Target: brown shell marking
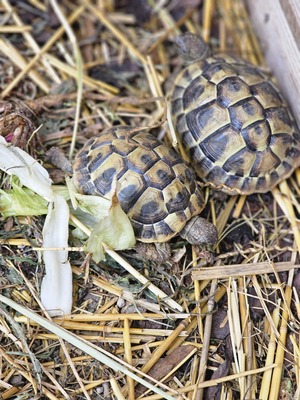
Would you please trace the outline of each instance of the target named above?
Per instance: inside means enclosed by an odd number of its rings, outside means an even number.
[[[111,194],[112,179],[117,175],[118,185],[118,198],[123,209],[128,215],[131,220],[137,239],[146,242],[165,242],[180,232],[188,220],[202,211],[204,204],[203,197],[196,183],[196,178],[193,171],[187,167],[175,151],[169,148],[150,134],[143,132],[132,132],[132,128],[120,126],[106,130],[99,137],[90,139],[78,153],[75,159],[73,179],[75,185],[82,194],[100,195],[109,198]]]
[[[176,79],[171,101],[173,120],[183,146],[187,150],[192,164],[200,178],[217,188],[231,194],[242,193],[265,192],[271,189],[280,181],[289,176],[300,163],[300,135],[289,109],[276,88],[269,80],[266,74],[257,68],[245,62],[229,56],[220,56],[208,57],[205,61],[197,61],[184,68]]]

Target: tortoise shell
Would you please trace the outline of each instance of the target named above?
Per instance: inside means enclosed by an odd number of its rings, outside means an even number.
[[[171,100],[171,110],[174,124],[183,147],[187,152],[191,163],[199,177],[212,186],[230,194],[248,194],[256,192],[267,192],[283,179],[288,177],[300,163],[300,135],[287,105],[274,85],[262,70],[242,60],[226,55],[216,55],[194,62],[183,69],[176,78]]]
[[[180,232],[191,218],[199,214],[204,206],[204,201],[199,188],[196,183],[196,178],[194,173],[174,150],[169,148],[149,133],[128,127],[118,126],[106,130],[98,137],[90,139],[77,154],[74,162],[73,182],[81,193],[93,195],[100,195],[110,199],[113,179],[117,176],[117,195],[122,208],[127,214],[131,221],[137,239],[144,242],[165,242]]]

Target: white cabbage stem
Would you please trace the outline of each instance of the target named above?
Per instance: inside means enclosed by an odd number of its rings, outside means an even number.
[[[41,299],[44,307],[51,316],[63,314],[70,314],[72,306],[72,272],[68,256],[68,232],[69,210],[68,206],[63,197],[57,194],[53,194],[53,200],[49,203],[48,212],[43,229],[43,257],[45,265],[46,274],[42,281],[41,292]]]

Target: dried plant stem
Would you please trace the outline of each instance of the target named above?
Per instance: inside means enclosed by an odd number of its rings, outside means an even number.
[[[245,365],[245,370],[250,370],[256,366],[253,363],[253,350],[251,330],[251,322],[249,319],[249,308],[247,296],[246,282],[244,277],[240,277],[237,279],[238,285],[238,290],[239,308],[241,325],[243,341],[243,349],[246,356]],[[247,379],[245,390],[245,399],[251,400],[251,393],[253,389],[252,382],[252,376],[250,375]]]
[[[124,334],[125,327],[111,327],[103,325],[93,325],[85,323],[66,321],[63,322],[59,321],[61,326],[69,330],[76,330],[96,332],[100,333],[101,332],[109,334],[113,333],[117,333]],[[150,335],[153,337],[169,337],[175,334],[173,330],[159,329],[133,328],[129,328],[129,333],[133,335]],[[32,321],[29,321],[26,317],[22,316],[17,316],[15,321],[29,324],[36,327],[36,323]]]
[[[191,315],[195,315],[191,318],[186,319],[185,324],[186,322],[186,327],[185,331],[186,335],[190,335],[193,331],[197,325],[198,323],[197,306],[193,311],[192,309]],[[220,286],[215,293],[215,302],[217,302],[226,294],[226,290],[225,286]],[[185,337],[180,337],[178,336],[177,338],[169,349],[168,354],[183,343],[186,339]],[[207,312],[207,303],[203,305],[201,310],[202,312],[201,316],[204,318]]]
[[[234,210],[233,209],[232,217],[236,219],[238,219],[240,217],[242,210],[247,198],[247,196],[243,195],[241,196],[240,196],[236,204],[236,206]]]
[[[197,383],[201,383],[205,381],[207,368],[207,362],[210,348],[211,332],[213,313],[214,306],[215,304],[215,300],[214,296],[217,289],[217,281],[213,280],[211,284],[209,299],[207,303],[207,312],[205,320],[205,324],[203,344],[203,348],[201,354],[200,362],[199,367],[199,374],[198,378]],[[198,388],[195,394],[195,400],[202,400],[203,398],[204,392],[203,388]]]
[[[225,208],[217,220],[216,225],[216,226],[220,236],[224,230],[224,229],[231,214],[234,206],[236,202],[238,196],[232,196],[228,201],[225,206]]]
[[[94,313],[92,314],[77,314],[67,315],[62,318],[53,318],[58,323],[63,321],[84,322],[89,322],[112,321],[123,321],[127,320],[131,321],[148,320],[159,320],[168,318],[170,320],[175,320],[187,318],[191,315],[188,313],[183,314],[181,313],[168,314],[166,313],[159,314],[161,313],[154,314],[156,313],[125,313],[121,314],[109,313]]]
[[[124,331],[123,335],[124,339],[124,358],[127,363],[131,365],[133,360],[132,357],[131,343],[130,336],[130,327],[128,318],[124,319]],[[128,394],[128,400],[134,400],[135,398],[134,388],[135,386],[134,380],[130,377],[128,375],[127,380],[127,386],[126,391]]]
[[[277,302],[276,307],[273,311],[272,316],[273,325],[275,326],[276,332],[271,328],[269,343],[267,351],[267,355],[265,363],[265,367],[271,365],[274,361],[276,350],[276,343],[277,329],[280,319],[280,309],[281,301],[280,298]],[[263,375],[259,397],[262,400],[268,400],[270,391],[271,385],[272,370],[266,370]]]
[[[300,264],[295,264],[291,262],[283,262],[275,263],[268,261],[264,262],[254,263],[241,264],[223,265],[216,267],[212,267],[206,268],[196,269],[192,271],[192,278],[202,280],[212,278],[222,278],[223,276],[230,277],[257,275],[265,273],[270,273],[288,271],[292,269],[300,268]]]
[[[122,289],[118,288],[115,286],[110,284],[102,279],[97,277],[93,277],[92,279],[92,283],[106,291],[116,296],[121,297],[122,295]],[[73,266],[72,269],[73,273],[78,276],[82,275],[82,270],[79,268]]]
[[[257,364],[255,355],[253,339],[253,326],[252,321],[249,321],[247,325],[247,339],[246,337],[247,346],[246,355],[247,358],[246,363],[246,370],[249,370],[257,368]],[[251,400],[256,397],[257,389],[257,383],[255,379],[254,380],[252,375],[248,375],[246,379],[246,399]]]
[[[282,373],[284,357],[287,335],[287,329],[290,311],[290,305],[292,297],[292,280],[294,271],[290,271],[289,276],[288,282],[284,294],[285,301],[283,304],[283,309],[279,331],[279,336],[277,346],[275,361],[276,366],[273,371],[271,383],[270,388],[269,399],[277,399],[279,395]]]
[[[6,10],[10,12],[14,20],[18,26],[12,27],[16,29],[20,28],[21,33],[22,31],[24,37],[31,47],[36,54],[40,53],[40,48],[39,46],[31,34],[27,29],[21,30],[28,27],[24,26],[22,21],[18,14],[14,11],[14,9],[10,4],[8,0],[3,0],[3,4]],[[61,80],[58,75],[55,71],[49,64],[46,60],[42,58],[41,61],[49,75],[53,80],[56,84],[61,82]]]
[[[78,43],[75,35],[69,23],[65,17],[63,13],[56,0],[49,0],[55,12],[66,32],[73,47],[74,57],[76,61],[76,67],[77,75],[76,79],[78,91],[77,92],[76,107],[72,139],[69,152],[69,158],[71,159],[74,152],[77,135],[79,120],[80,116],[81,104],[83,88],[83,64],[81,55]]]
[[[122,393],[122,392],[115,378],[110,378],[110,382],[113,392],[117,399],[118,400],[126,400]]]
[[[292,230],[294,234],[295,240],[298,250],[299,253],[300,251],[300,235],[297,221],[295,213],[293,208],[293,204],[291,200],[291,191],[288,185],[286,179],[279,184],[279,185],[281,192],[281,194],[276,187],[273,191],[273,194],[277,202],[278,201],[279,201],[279,205],[283,204],[284,205],[283,210],[288,218],[290,222]]]
[[[203,342],[203,323],[201,315],[202,315],[201,310],[201,305],[200,301],[201,293],[200,281],[196,280],[194,282],[194,292],[196,304],[197,314],[196,312],[198,324],[198,330],[201,341]],[[192,252],[192,256],[193,260],[192,264],[194,268],[197,265],[195,249],[193,245]]]
[[[202,34],[203,38],[207,43],[209,40],[211,31],[211,27],[215,5],[215,0],[205,0],[203,4],[203,23]]]
[[[276,364],[275,363],[267,367],[258,368],[254,370],[249,371],[245,371],[241,373],[237,373],[226,376],[221,378],[208,380],[202,383],[191,385],[181,388],[178,389],[178,392],[182,394],[192,392],[198,387],[202,388],[206,388],[215,386],[219,384],[231,381],[242,378],[244,378],[251,374],[252,375],[257,375],[267,370],[272,370],[275,366],[276,368]],[[143,397],[143,400],[158,400],[163,398],[157,395],[150,395],[152,396]]]
[[[174,340],[175,339],[181,334],[183,330],[185,330],[187,324],[186,321],[181,321],[178,326],[174,329],[169,337],[165,339],[159,347],[155,350],[146,364],[142,367],[141,371],[145,373],[147,373],[155,364],[161,357],[170,347]]]
[[[235,370],[239,373],[245,372],[245,352],[243,346],[243,338],[241,322],[240,318],[239,309],[238,295],[236,281],[229,279],[230,285],[228,288],[228,317],[230,332],[230,336],[232,344],[234,362]],[[239,380],[239,388],[242,398],[245,398],[246,380],[244,375]]]
[[[21,68],[22,72],[21,73],[23,78],[24,74],[23,71],[28,69],[28,75],[32,80],[43,92],[48,93],[49,91],[49,86],[38,72],[34,70],[29,71],[28,64],[26,60],[21,54],[10,42],[0,39],[0,49],[16,66]],[[4,98],[8,93],[8,87],[1,92],[1,97]],[[9,87],[12,85],[10,83]]]
[[[31,31],[32,29],[32,27],[28,25],[24,25],[20,26],[16,25],[13,25],[9,26],[1,26],[0,28],[0,32],[1,34],[14,33],[27,33]]]
[[[70,397],[66,391],[57,381],[48,370],[44,365],[41,365],[41,368],[43,372],[49,379],[53,384],[55,387],[61,394],[64,398],[69,400],[70,398]]]
[[[243,58],[246,59],[255,64],[263,65],[264,59],[259,45],[253,29],[250,22],[247,14],[246,7],[244,3],[240,1],[232,0],[234,1],[229,1],[217,2],[218,9],[222,16],[222,19],[226,27],[232,34],[237,48],[239,48]],[[235,20],[235,29],[232,29],[232,24]]]
[[[99,92],[104,94],[108,96],[114,94],[118,94],[118,89],[113,86],[99,80],[93,79],[85,75],[82,76],[83,83],[92,89],[96,89]],[[50,64],[54,66],[58,69],[72,77],[76,79],[78,74],[77,69],[63,62],[57,58],[50,54],[46,54],[44,57],[48,60]]]
[[[81,389],[87,400],[91,400],[91,399],[86,389],[85,388],[81,378],[80,377],[74,365],[67,349],[66,345],[62,339],[60,341],[60,345],[63,351],[65,357],[68,362],[68,364],[71,368],[76,379]]]
[[[19,372],[25,379],[27,381],[31,384],[33,389],[36,394],[38,393],[38,389],[36,380],[34,378],[30,373],[26,372],[25,367],[15,362],[13,357],[8,354],[7,353],[4,349],[0,347],[0,355],[2,359],[9,363],[10,366],[15,370]]]
[[[172,308],[173,308],[179,311],[183,311],[183,308],[176,302],[168,297],[163,291],[158,288],[153,284],[146,278],[136,270],[124,259],[117,253],[113,250],[103,243],[103,246],[107,254],[108,254],[116,261],[121,265],[139,281],[144,285],[151,291],[160,299],[162,300]]]
[[[254,289],[255,287],[257,297],[259,298],[262,308],[263,308],[266,315],[266,317],[273,331],[276,335],[277,338],[279,335],[278,331],[273,322],[273,320],[270,313],[265,300],[261,292],[261,287],[256,276],[253,276],[252,278]]]
[[[129,52],[143,64],[146,64],[147,62],[146,58],[133,46],[131,41],[116,27],[102,11],[91,4],[89,0],[82,0],[82,1],[85,5],[93,14],[95,16],[100,20],[102,24],[106,26],[106,28],[110,30],[113,34],[129,51]]]
[[[57,30],[44,46],[41,48],[40,52],[33,57],[30,62],[27,63],[22,70],[6,87],[1,94],[1,98],[5,98],[20,81],[30,70],[36,63],[42,55],[46,53],[65,32],[63,26]],[[71,24],[81,15],[84,10],[84,7],[77,7],[72,15],[68,18],[68,22]]]

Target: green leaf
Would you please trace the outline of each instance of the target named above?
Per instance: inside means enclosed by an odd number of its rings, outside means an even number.
[[[111,200],[105,198],[101,196],[88,195],[84,195],[77,193],[75,193],[75,197],[81,210],[93,216],[98,219],[107,216],[108,213],[111,206]]]
[[[13,216],[23,216],[40,215],[47,214],[48,210],[47,206],[48,202],[43,198],[31,190],[25,187],[21,187],[14,183],[12,189],[5,191],[0,189],[0,212],[4,217]]]
[[[74,215],[83,223],[91,229],[91,234],[85,245],[85,250],[91,254],[95,262],[105,259],[105,256],[102,243],[104,243],[114,250],[123,250],[131,248],[135,245],[136,241],[131,223],[127,215],[122,209],[115,195],[112,200],[109,200],[100,196],[82,195],[75,193],[78,209],[74,211]]]

